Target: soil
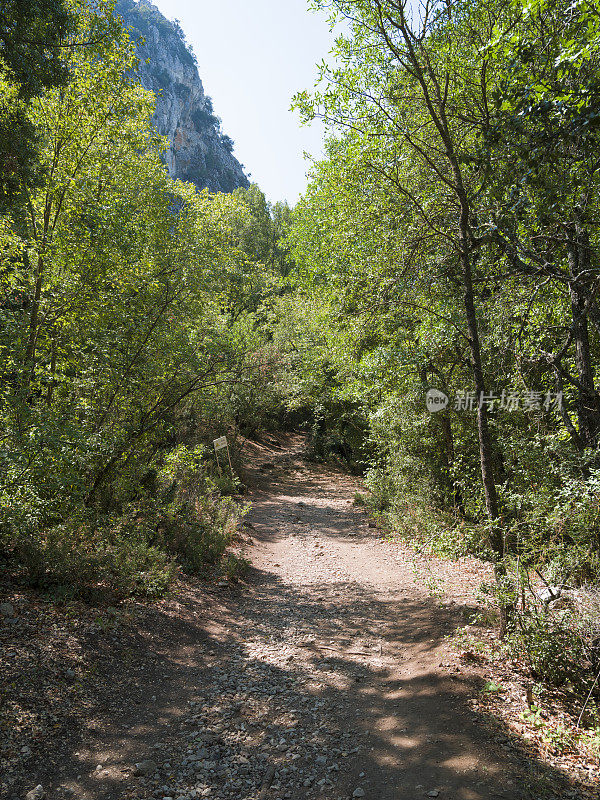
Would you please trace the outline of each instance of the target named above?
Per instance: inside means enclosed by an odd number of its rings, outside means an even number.
[[[448,638],[477,611],[476,592],[489,570],[476,560],[437,563],[434,569],[408,545],[390,544],[352,501],[359,482],[335,467],[306,462],[303,437],[280,435],[245,444],[243,478],[252,506],[237,547],[253,565],[243,583],[232,585],[220,580],[179,582],[170,597],[156,604],[127,603],[115,608],[63,604],[2,584],[0,600],[12,603],[16,615],[0,620],[0,798],[20,798],[40,783],[51,800],[97,800],[210,797],[255,800],[371,798],[397,800],[437,797],[446,800],[593,798],[596,790],[543,760],[524,746],[509,726],[478,701],[486,676],[479,662],[458,657]]]

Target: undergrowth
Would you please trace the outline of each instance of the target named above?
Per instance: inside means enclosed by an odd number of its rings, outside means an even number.
[[[0,555],[14,576],[27,584],[67,597],[82,597],[104,591],[119,597],[135,595],[152,598],[163,596],[175,578],[181,573],[206,574],[213,570],[233,580],[242,575],[247,568],[247,562],[226,552],[239,522],[248,509],[228,495],[239,490],[239,480],[233,476],[212,476],[209,450],[202,445],[192,447],[180,445],[146,469],[132,490],[133,478],[128,476],[127,485],[112,487],[114,508],[110,512],[88,507],[52,525],[28,525],[18,530],[6,519],[0,529]]]
[[[389,486],[381,474],[369,473],[367,477],[367,484],[370,490],[367,496],[360,495],[360,500],[355,499],[356,504],[364,504],[374,518],[379,521],[396,536],[409,542],[418,549],[446,558],[458,558],[469,555],[475,555],[484,558],[491,558],[491,553],[487,544],[485,526],[467,521],[456,512],[444,510],[433,506],[417,494],[399,494],[394,486]]]

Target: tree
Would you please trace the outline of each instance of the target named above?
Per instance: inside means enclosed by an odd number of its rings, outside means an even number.
[[[27,113],[40,138],[44,183],[26,190],[26,219],[3,229],[2,274],[5,300],[1,309],[0,343],[5,377],[1,404],[6,484],[31,487],[33,508],[49,503],[60,517],[86,498],[89,505],[96,503],[134,452],[143,452],[152,437],[167,429],[193,395],[236,371],[239,354],[231,350],[220,308],[232,294],[248,258],[236,244],[234,228],[243,212],[235,199],[198,195],[192,187],[170,181],[160,160],[162,142],[151,127],[154,98],[135,81],[135,55],[127,34],[116,26],[108,6],[102,9],[103,16],[86,6],[79,17],[79,36],[95,42],[87,47],[72,46],[65,55],[70,77],[67,86],[50,89],[30,103]]]
[[[515,2],[512,25],[500,26],[488,48],[491,58],[504,67],[484,133],[481,155],[489,175],[489,203],[488,230],[509,270],[526,281],[534,293],[549,283],[565,309],[558,336],[549,347],[545,332],[540,331],[539,338],[523,367],[532,371],[544,369],[554,374],[557,387],[573,400],[578,424],[571,420],[566,401],[562,409],[564,422],[577,448],[596,447],[600,434],[600,396],[595,388],[590,323],[600,333],[600,316],[596,295],[598,287],[598,157],[600,106],[598,9],[594,3],[582,2],[558,6],[539,2],[525,8]]]
[[[330,85],[311,101],[306,93],[297,97],[297,104],[309,118],[317,113],[332,125],[349,130],[371,142],[372,169],[394,188],[429,230],[429,235],[445,245],[445,269],[452,275],[451,280],[460,281],[471,370],[477,398],[487,396],[474,281],[482,243],[476,232],[481,177],[467,166],[474,153],[473,130],[486,110],[485,99],[489,81],[487,57],[481,56],[466,62],[464,58],[470,31],[460,4],[424,4],[420,20],[405,2],[345,2],[341,0],[333,6],[350,24],[352,35],[338,39],[337,56],[342,65],[330,70],[325,67],[322,76]],[[498,504],[487,406],[479,401],[477,413],[481,473],[489,519],[498,519]],[[492,535],[495,552],[501,557],[504,539],[497,529]],[[493,28],[493,13],[487,24]]]
[[[14,203],[21,187],[34,178],[36,164],[35,133],[26,113],[27,102],[47,88],[64,84],[68,78],[68,72],[63,58],[65,46],[75,30],[76,18],[72,4],[66,0],[41,0],[33,4],[27,0],[6,0],[0,9],[0,168],[0,210]]]

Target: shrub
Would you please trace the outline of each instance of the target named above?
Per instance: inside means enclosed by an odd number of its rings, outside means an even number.
[[[223,555],[235,532],[239,521],[246,509],[228,497],[220,497],[223,491],[233,492],[238,490],[240,481],[234,476],[220,476],[213,479],[208,475],[206,463],[208,452],[204,446],[189,448],[181,445],[170,453],[158,478],[172,499],[166,509],[159,509],[159,519],[156,524],[156,540],[160,547],[177,558],[186,570],[198,573],[208,564],[216,564]]]
[[[182,568],[191,573],[200,573],[208,567],[219,564],[246,509],[229,497],[223,498],[208,473],[207,462],[209,451],[203,446],[188,447],[181,445],[164,456],[162,465],[132,469],[112,488],[119,500],[111,513],[102,513],[94,508],[74,510],[66,521],[48,525],[41,514],[35,514],[35,496],[20,504],[21,516],[17,517],[14,510],[0,525],[0,552],[12,565],[13,571],[31,585],[43,588],[69,587],[70,594],[86,595],[91,591],[108,590],[119,596],[140,595],[155,597],[162,595]],[[225,561],[225,572],[238,573],[243,567]],[[236,480],[230,479],[227,488],[237,488]],[[123,497],[135,497],[125,503]]]
[[[516,629],[508,635],[506,642],[509,651],[514,655],[525,659],[534,678],[555,686],[560,686],[568,683],[583,688],[586,683],[582,641],[572,616],[568,614],[555,615],[532,609],[518,615]]]
[[[470,523],[454,511],[442,509],[432,504],[425,492],[420,493],[417,486],[403,492],[398,492],[398,485],[391,474],[385,470],[375,469],[368,472],[366,480],[370,493],[365,503],[395,534],[418,546],[427,548],[439,556],[457,558],[473,553],[485,557],[490,557],[490,553],[486,545],[486,536],[483,526]]]
[[[554,584],[567,583],[578,586],[595,580],[600,574],[600,474],[594,453],[572,454],[565,449],[564,443],[556,442],[551,436],[538,440],[530,450],[529,459],[534,460],[537,456],[537,464],[521,463],[525,457],[519,450],[520,463],[515,459],[511,490],[505,489],[501,495],[507,526],[507,541],[510,548],[520,553],[522,561],[542,570],[547,580]]]
[[[600,594],[597,590],[589,590],[578,595],[580,599],[576,609],[553,611],[540,604],[533,603],[522,609],[513,609],[511,629],[505,639],[504,647],[508,655],[522,660],[527,664],[533,678],[542,683],[557,687],[566,687],[582,700],[600,698],[600,686],[598,682],[600,667]]]
[[[239,493],[242,488],[242,484],[238,477],[234,474],[230,474],[225,472],[221,475],[219,475],[214,478],[214,482],[215,486],[222,495],[233,495]]]
[[[229,498],[224,499],[208,495],[198,499],[192,510],[188,505],[175,503],[170,506],[168,512],[161,515],[157,528],[156,541],[160,548],[177,558],[184,568],[191,573],[200,573],[207,564],[212,565],[217,563],[227,548],[235,531],[242,512],[241,507]]]
[[[231,553],[225,558],[223,565],[223,571],[227,580],[233,582],[244,577],[250,566],[250,562],[244,557]]]
[[[177,573],[177,566],[169,556],[158,548],[149,544],[144,537],[137,535],[131,536],[115,535],[115,531],[93,529],[89,524],[58,526],[49,530],[42,536],[35,537],[31,536],[20,541],[14,554],[27,582],[39,588],[48,588],[54,586],[71,586],[73,594],[85,595],[92,587],[103,586],[120,596],[136,595],[155,596],[162,595]]]

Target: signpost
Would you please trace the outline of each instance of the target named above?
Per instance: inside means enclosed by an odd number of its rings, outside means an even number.
[[[219,451],[226,450],[231,473],[233,477],[233,471],[230,456],[227,438],[225,435],[214,440],[213,441],[217,463],[220,473],[221,471],[221,467],[219,459]]]

